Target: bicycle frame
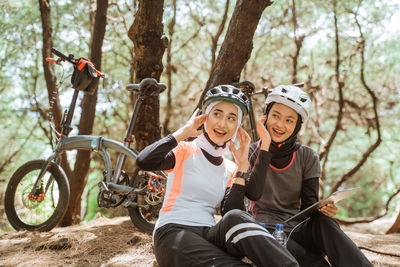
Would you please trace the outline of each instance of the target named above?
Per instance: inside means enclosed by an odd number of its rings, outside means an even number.
[[[98,207],[113,208],[122,204],[127,209],[133,223],[141,231],[151,233],[154,228],[154,219],[156,219],[164,197],[165,191],[166,174],[162,172],[145,172],[134,166],[134,171],[130,175],[123,169],[127,157],[135,161],[138,155],[137,151],[129,147],[134,140],[133,133],[139,110],[145,97],[157,96],[166,89],[166,85],[158,83],[155,79],[143,79],[140,84],[130,84],[125,88],[138,94],[128,128],[123,143],[102,136],[84,135],[68,136],[72,130],[71,124],[80,90],[86,90],[86,82],[92,83],[93,79],[85,75],[81,82],[77,79],[73,86],[75,90],[68,109],[63,112],[60,123],[61,129],[57,130],[54,124],[52,111],[56,98],[57,90],[53,91],[53,95],[50,99],[50,112],[49,116],[51,131],[51,145],[53,152],[45,159],[39,159],[28,161],[17,169],[13,174],[7,186],[5,197],[5,211],[10,223],[16,230],[47,231],[55,227],[66,213],[69,204],[70,194],[70,188],[69,179],[60,165],[62,153],[73,150],[83,150],[97,152],[101,157],[103,174],[99,183],[99,191],[97,195]],[[75,66],[80,71],[85,71],[78,68],[84,64],[88,64],[93,67],[89,61],[76,60],[72,54],[67,56],[52,47],[52,52],[60,58],[56,59],[46,57],[46,60],[58,64],[62,61],[67,61]],[[114,151],[119,156],[113,169],[110,156],[114,157]],[[104,77],[104,74],[96,70],[97,77]]]
[[[44,174],[47,170],[50,164],[58,164],[59,155],[65,151],[78,150],[86,150],[100,152],[104,163],[104,169],[105,181],[99,182],[99,187],[103,190],[108,193],[116,192],[122,195],[126,195],[138,193],[142,191],[125,185],[118,184],[118,180],[120,176],[127,157],[137,159],[138,152],[130,148],[130,145],[133,141],[133,131],[140,107],[146,96],[150,96],[157,95],[167,88],[164,84],[160,84],[154,79],[146,78],[139,84],[131,84],[127,86],[127,90],[132,91],[139,94],[134,106],[134,108],[128,128],[123,143],[108,139],[102,136],[78,135],[70,137],[68,136],[72,129],[70,126],[75,109],[76,104],[79,93],[79,90],[75,90],[69,107],[61,122],[61,135],[52,154],[47,158],[32,189],[32,193],[36,189]],[[113,169],[108,149],[112,150],[118,153],[118,158],[115,167]],[[63,58],[68,58],[71,63],[73,56],[67,57],[58,51],[55,54]],[[155,91],[151,91],[146,88],[153,86],[159,89]],[[160,173],[166,178],[165,172]],[[130,201],[129,205],[133,205]]]
[[[255,86],[252,82],[248,81],[242,81],[244,82],[233,83],[233,85],[241,89],[245,95],[249,98],[249,118],[251,130],[251,137],[253,141],[254,142],[258,140],[257,128],[256,121],[253,108],[252,100],[252,96],[255,94],[266,93],[266,89],[264,89],[260,92],[256,92],[255,90]]]

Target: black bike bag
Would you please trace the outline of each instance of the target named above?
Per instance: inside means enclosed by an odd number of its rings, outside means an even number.
[[[80,58],[74,68],[74,71],[71,78],[72,88],[83,91],[91,95],[94,93],[97,87],[100,76],[95,68],[93,63],[84,58]]]

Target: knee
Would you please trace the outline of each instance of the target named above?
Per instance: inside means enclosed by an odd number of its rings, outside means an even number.
[[[311,220],[312,224],[317,225],[320,227],[324,228],[333,229],[340,229],[340,227],[338,223],[333,219],[330,217],[323,214],[319,212],[318,212],[313,216],[312,215]]]
[[[257,223],[253,217],[249,214],[241,210],[237,209],[233,209],[226,213],[222,218],[223,221],[230,222],[233,224],[241,223],[246,222],[252,222]]]

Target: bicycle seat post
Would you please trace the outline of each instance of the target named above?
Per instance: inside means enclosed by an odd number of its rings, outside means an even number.
[[[129,147],[130,147],[130,145],[133,141],[132,137],[134,128],[137,118],[139,110],[142,104],[144,99],[144,95],[140,94],[135,102],[134,108],[128,128],[124,140],[124,146]],[[116,166],[114,170],[113,178],[113,182],[117,182],[126,159],[126,155],[122,153],[118,155]]]
[[[257,141],[258,139],[257,128],[252,102],[252,96],[254,95],[255,91],[255,85],[250,81],[245,81],[241,82],[233,83],[233,85],[240,88],[243,92],[249,99],[249,116],[251,131],[251,135],[253,142]]]

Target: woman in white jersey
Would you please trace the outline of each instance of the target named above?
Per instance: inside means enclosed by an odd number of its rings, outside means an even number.
[[[250,183],[245,186],[234,184],[226,198],[223,212],[243,207],[243,197],[256,188],[263,188],[262,196],[254,202],[253,211],[254,218],[259,222],[264,223],[269,230],[273,230],[276,223],[282,223],[288,218],[318,201],[320,169],[318,154],[312,149],[297,142],[297,135],[303,124],[308,118],[308,111],[310,104],[310,100],[307,94],[299,88],[294,86],[279,86],[270,93],[265,102],[266,106],[264,120],[269,138],[265,138],[251,145],[250,152],[250,165],[256,168],[262,165],[256,163],[260,149],[265,140],[273,140],[268,146],[264,164],[264,179],[259,179],[254,183]],[[336,221],[331,218],[337,214],[337,208],[333,203],[321,208],[319,212],[314,213],[309,220],[303,224],[299,224],[304,218],[291,221],[284,225],[287,234],[294,229],[287,244],[287,248],[301,265],[305,267],[320,266],[371,266],[371,264],[361,251],[340,228]],[[325,260],[324,255],[328,257],[330,264]]]
[[[267,230],[259,225],[251,216],[241,210],[229,211],[217,224],[213,216],[220,205],[230,184],[246,178],[251,183],[263,177],[263,167],[259,166],[259,171],[248,174],[248,152],[251,138],[240,126],[243,116],[248,113],[248,98],[238,89],[229,85],[222,85],[212,88],[207,92],[203,101],[203,115],[198,116],[198,110],[184,126],[174,133],[152,144],[139,153],[137,165],[144,170],[165,170],[169,172],[165,197],[154,232],[154,250],[159,266],[249,266],[241,260],[246,257],[258,266],[299,266],[294,258],[283,248],[276,241]],[[256,189],[248,194],[251,199],[258,199],[262,190]],[[233,153],[236,163],[227,159],[223,156],[229,152],[229,147]],[[259,161],[263,162],[264,151],[260,148]],[[238,149],[232,144],[236,137],[240,145]],[[183,141],[191,137],[198,137],[190,142]],[[203,125],[203,130],[197,130]]]

